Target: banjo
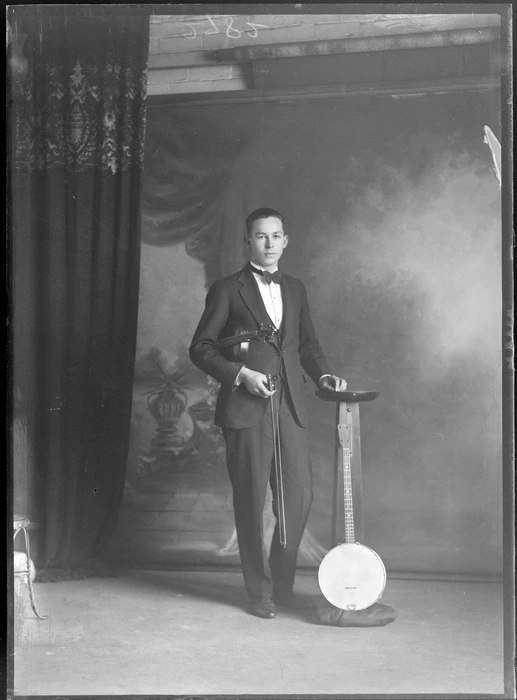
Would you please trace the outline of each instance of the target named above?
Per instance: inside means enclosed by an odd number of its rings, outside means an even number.
[[[321,561],[318,572],[318,581],[321,592],[328,601],[336,607],[346,611],[362,610],[371,606],[382,596],[386,583],[386,573],[384,565],[378,554],[368,547],[356,541],[354,518],[354,506],[351,461],[353,447],[358,450],[360,460],[359,429],[359,412],[357,402],[376,398],[378,392],[327,392],[317,392],[321,399],[339,401],[338,412],[338,439],[335,476],[336,496],[333,520],[335,539],[344,539],[331,549]],[[338,521],[343,524],[338,535]],[[342,494],[336,492],[342,483]],[[357,419],[353,426],[353,417]],[[357,435],[352,434],[352,427]]]

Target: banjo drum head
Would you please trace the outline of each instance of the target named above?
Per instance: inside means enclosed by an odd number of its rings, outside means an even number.
[[[332,605],[343,610],[362,610],[374,604],[381,596],[384,590],[386,582],[386,573],[384,565],[380,558],[372,549],[357,543],[339,545],[330,550],[320,563],[318,574],[318,581],[322,594]]]

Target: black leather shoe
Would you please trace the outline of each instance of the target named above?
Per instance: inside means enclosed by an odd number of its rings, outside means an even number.
[[[263,597],[265,598],[253,599],[251,600],[249,609],[250,613],[258,617],[266,619],[275,617],[277,612],[275,604],[272,599],[268,597]]]

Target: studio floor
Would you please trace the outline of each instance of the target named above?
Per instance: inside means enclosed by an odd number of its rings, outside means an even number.
[[[389,578],[382,602],[397,609],[398,619],[383,627],[359,628],[321,626],[312,611],[281,613],[273,620],[263,620],[247,614],[241,576],[237,571],[136,571],[121,572],[118,577],[35,584],[36,605],[49,619],[41,621],[28,617],[18,629],[14,657],[14,695],[281,695],[460,694],[503,694],[503,597],[501,584],[454,581],[428,581]],[[306,596],[319,594],[315,572],[298,574],[296,589]]]

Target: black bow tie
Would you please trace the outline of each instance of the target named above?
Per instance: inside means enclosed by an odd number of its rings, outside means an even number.
[[[264,277],[267,284],[271,284],[271,282],[276,282],[274,283],[280,284],[282,279],[282,274],[278,270],[272,273],[267,271],[258,269],[253,266],[251,266],[252,271]]]

